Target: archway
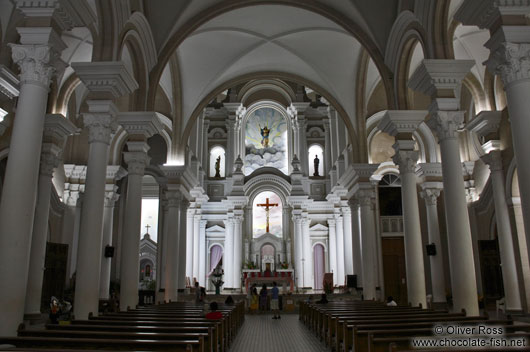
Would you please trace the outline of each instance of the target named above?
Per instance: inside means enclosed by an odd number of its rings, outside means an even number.
[[[313,251],[314,275],[314,290],[323,290],[323,281],[325,270],[325,253],[324,246],[319,243],[314,246]]]

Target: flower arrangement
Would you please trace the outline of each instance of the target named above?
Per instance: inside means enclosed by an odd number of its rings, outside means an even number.
[[[246,268],[249,269],[255,269],[257,268],[256,264],[252,261],[247,261],[245,264]]]
[[[284,262],[280,263],[280,268],[283,269],[288,269],[289,267],[288,263],[287,262]]]

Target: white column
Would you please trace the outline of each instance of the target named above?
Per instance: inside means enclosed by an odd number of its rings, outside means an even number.
[[[237,289],[241,289],[241,280],[242,258],[242,227],[243,215],[235,215],[234,218],[233,243],[234,248],[233,255],[233,288]]]
[[[331,119],[327,118],[323,120],[325,135],[324,157],[324,162],[325,170],[324,174],[327,175],[329,172],[331,168],[331,151],[332,147],[331,145],[330,128],[331,130],[330,124],[330,120]]]
[[[105,191],[104,210],[103,232],[102,243],[102,247],[101,266],[100,275],[99,298],[104,300],[109,299],[109,295],[111,272],[111,268],[112,258],[105,257],[104,252],[106,246],[112,246],[113,224],[115,202],[119,199],[119,195],[117,193],[117,186],[111,186],[115,189],[111,191]]]
[[[186,264],[187,226],[187,210],[190,204],[187,199],[183,198],[181,201],[179,217],[178,232],[178,251],[173,253],[178,253],[179,258],[178,265],[178,288],[180,292],[184,291],[186,287]]]
[[[345,206],[341,208],[342,212],[343,219],[344,233],[344,266],[345,264],[344,273],[346,275],[354,275],[353,249],[352,226],[352,215],[351,210],[349,206]]]
[[[207,280],[206,275],[206,230],[207,220],[200,220],[199,241],[199,282],[201,286],[206,287]]]
[[[190,207],[187,211],[186,224],[187,222],[186,235],[186,274],[185,272],[186,277],[190,279],[191,283],[193,279],[193,237],[195,209]]]
[[[303,264],[304,268],[303,272],[304,278],[303,287],[313,287],[314,283],[314,278],[313,258],[312,245],[310,235],[310,219],[304,217],[302,220],[302,226],[303,256]]]
[[[149,164],[149,158],[147,154],[149,147],[146,142],[127,142],[129,152],[124,153],[124,160],[127,165],[128,172],[127,195],[126,200],[124,229],[121,244],[120,289],[120,310],[125,311],[129,307],[133,310],[138,303],[139,261],[139,251],[141,231],[142,182],[146,166]]]
[[[208,177],[209,177],[209,155],[208,140],[208,136],[210,121],[205,119],[204,121],[203,136],[203,156],[202,165],[203,169]]]
[[[74,313],[77,319],[88,319],[89,312],[98,315],[101,247],[102,240],[104,197],[106,178],[106,170],[110,140],[114,127],[115,105],[108,101],[106,112],[92,112],[99,110],[99,101],[87,101],[90,113],[83,114],[84,122],[89,134],[89,153],[87,167],[87,173],[83,203],[83,207],[81,211],[80,227],[78,247],[76,283]]]
[[[224,288],[233,288],[233,282],[234,272],[233,268],[234,262],[233,263],[234,243],[234,221],[232,217],[230,217],[226,220],[224,220],[225,228],[225,237],[223,258],[224,274]]]
[[[437,206],[437,199],[443,186],[435,187],[428,187],[428,183],[422,184],[423,189],[420,193],[422,197],[425,201],[427,217],[429,244],[434,244],[436,249],[436,255],[429,256],[430,262],[433,303],[446,303],[446,293],[444,269],[440,236],[439,224]]]
[[[489,29],[492,37],[484,44],[490,51],[490,57],[486,64],[490,72],[500,75],[504,85],[511,129],[511,135],[517,168],[522,211],[527,243],[530,243],[530,159],[528,151],[530,150],[530,139],[527,132],[530,128],[530,120],[527,115],[530,108],[530,101],[528,97],[530,93],[530,71],[526,69],[530,54],[530,28],[526,24],[526,15],[528,11],[528,4],[515,2],[496,2],[486,3],[479,1],[464,1],[458,11],[459,21],[463,23]],[[530,245],[527,249],[530,255]]]
[[[470,226],[467,207],[458,140],[456,134],[456,129],[463,121],[463,112],[455,112],[441,111],[433,116],[434,129],[438,136],[441,151],[445,206],[449,252],[449,257],[452,285],[454,310],[458,311],[465,308],[468,315],[475,316],[479,314],[478,306],[475,270]]]
[[[52,182],[52,177],[54,170],[58,165],[60,161],[58,157],[60,150],[52,145],[43,145],[43,152],[41,156],[40,171],[38,183],[38,191],[33,230],[33,234],[31,242],[31,253],[29,267],[25,306],[25,316],[35,316],[40,317],[42,286],[45,267],[46,246],[48,230],[48,224]]]
[[[178,269],[179,263],[179,256],[174,254],[179,253],[179,219],[181,211],[182,200],[182,196],[180,192],[172,187],[168,187],[168,191],[166,192],[167,204],[167,230],[166,234],[167,242],[167,247],[165,259],[165,296],[164,298],[166,302],[178,300],[178,289],[179,273]]]
[[[464,111],[460,111],[460,101],[461,83],[475,62],[470,60],[424,60],[410,78],[409,85],[412,89],[431,95],[433,101],[429,107],[430,117],[426,122],[437,136],[441,154],[448,241],[450,266],[453,296],[453,310],[458,311],[465,309],[468,316],[475,316],[479,315],[477,295],[477,286],[472,239],[463,178],[459,142],[457,136],[458,131],[464,121]]]
[[[337,284],[340,286],[344,285],[345,281],[345,258],[344,254],[345,252],[344,229],[343,219],[340,214],[336,213],[335,216],[336,226],[337,252],[336,250],[337,264]]]
[[[200,236],[199,229],[201,218],[200,212],[197,212],[194,217],[193,228],[193,244],[192,242],[193,248],[193,277],[199,282],[199,255],[200,251],[199,250]],[[193,285],[193,278],[191,282]]]
[[[96,93],[101,100],[87,100],[88,112],[83,114],[84,125],[88,130],[88,141],[89,145],[86,180],[79,236],[77,266],[74,313],[77,319],[87,319],[90,312],[98,316],[99,296],[100,265],[103,224],[104,197],[109,146],[111,137],[117,126],[116,120],[117,108],[111,100],[130,93],[139,86],[126,68],[123,62],[103,62],[85,62],[71,64],[77,75],[89,90]]]
[[[303,247],[302,238],[302,218],[300,214],[293,214],[294,230],[294,260],[296,273],[297,283],[296,283],[299,288],[303,287],[304,275],[303,260],[302,262],[303,256],[303,252],[302,245]]]
[[[505,188],[505,181],[503,171],[501,154],[500,150],[493,150],[481,159],[490,166],[491,174],[491,180],[493,188],[493,194],[495,206],[495,215],[497,223],[497,228],[499,236],[499,246],[502,266],[501,264],[505,296],[505,306],[507,311],[522,311],[521,299],[515,259],[515,253],[510,221],[506,199]]]
[[[334,278],[333,279],[333,285],[337,284],[337,256],[334,254],[337,253],[336,232],[336,223],[335,219],[327,219],[329,234],[329,260],[330,270],[333,274]]]
[[[426,307],[426,299],[425,276],[423,256],[423,246],[421,232],[415,170],[418,154],[416,151],[406,149],[402,147],[396,147],[396,152],[394,160],[399,166],[402,184],[401,190],[402,198],[404,228],[405,240],[405,252],[408,301],[413,306],[419,306]],[[396,145],[401,142],[406,141],[397,141]],[[412,148],[414,142],[411,140]]]
[[[362,287],[362,266],[361,243],[361,237],[360,208],[359,201],[353,198],[351,202],[352,214],[352,243],[353,249],[352,249],[354,261],[354,274],[357,275],[357,285]]]
[[[54,56],[51,45],[43,45],[11,45],[13,61],[20,66],[20,94],[18,99],[16,116],[14,120],[0,206],[0,276],[4,282],[9,282],[9,289],[2,293],[0,301],[4,309],[1,317],[4,322],[0,326],[0,335],[16,335],[17,328],[23,319],[25,304],[24,300],[27,288],[29,257],[37,190],[37,182],[42,142],[42,137],[50,80],[54,70],[49,61]]]
[[[226,148],[226,165],[225,172],[226,176],[231,176],[234,170],[234,161],[236,156],[234,156],[235,150],[232,148]],[[233,116],[229,116],[229,117],[226,121],[226,126],[228,134],[227,141],[229,146],[234,146],[235,130],[235,120]],[[226,286],[226,281],[225,284]]]
[[[376,258],[374,257],[375,249],[376,233],[374,221],[373,204],[374,192],[370,190],[359,190],[356,195],[360,203],[361,222],[362,254],[362,263],[363,295],[365,300],[374,300],[376,297],[375,293],[376,281],[376,275],[375,264]]]
[[[157,302],[162,302],[165,300],[166,278],[166,262],[168,243],[168,202],[165,195],[165,190],[161,187],[161,194],[160,199],[161,207],[163,214],[163,219],[161,229],[162,237],[158,239],[158,247],[157,256],[159,256],[159,265],[158,270],[159,280],[157,281],[157,285],[158,289],[156,298]]]

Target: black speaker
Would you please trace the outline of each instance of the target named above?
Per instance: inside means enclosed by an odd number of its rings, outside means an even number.
[[[426,247],[426,251],[428,256],[435,256],[436,254],[436,247],[434,243],[432,244],[427,244]]]
[[[107,258],[112,258],[114,255],[114,247],[107,245],[105,248],[104,256]]]
[[[347,275],[347,281],[346,279],[347,287],[350,288],[357,288],[357,275]]]

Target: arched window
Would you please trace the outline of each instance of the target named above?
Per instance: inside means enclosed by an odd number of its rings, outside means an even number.
[[[324,163],[323,148],[319,145],[314,143],[308,150],[309,174],[309,176],[324,176],[324,168],[323,161]]]
[[[276,193],[269,191],[265,191],[256,196],[253,202],[253,214],[252,219],[253,237],[257,238],[267,233],[269,233],[278,237],[282,237],[282,221],[283,205],[281,199]]]
[[[225,149],[221,146],[214,146],[210,151],[210,164],[209,177],[225,177]],[[217,167],[220,170],[217,174]]]

